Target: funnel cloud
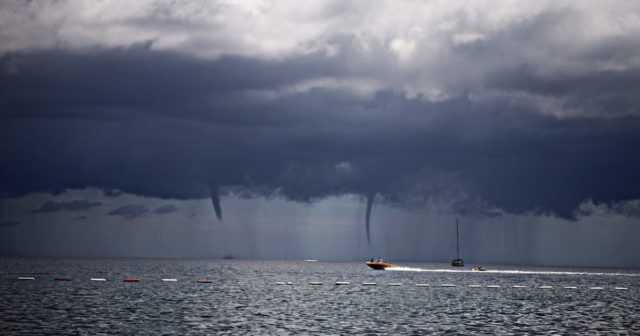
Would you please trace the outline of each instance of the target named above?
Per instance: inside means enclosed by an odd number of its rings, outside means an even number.
[[[370,246],[371,245],[370,224],[371,216],[371,212],[373,207],[373,203],[375,199],[375,194],[370,194],[368,195],[367,196],[366,205],[365,226],[366,230],[367,242]]]
[[[222,215],[222,210],[219,192],[217,188],[214,187],[209,189],[211,201],[215,212],[216,217],[219,222],[221,222],[223,218]]]

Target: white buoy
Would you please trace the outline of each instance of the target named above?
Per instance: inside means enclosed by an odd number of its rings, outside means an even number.
[[[543,289],[552,289],[553,287],[554,286],[543,285],[545,286],[541,286],[538,288]]]
[[[502,286],[498,285],[487,285],[486,288],[499,288]]]
[[[161,281],[166,282],[177,282],[177,279],[173,278],[164,278],[166,279],[161,279]]]
[[[33,277],[18,277],[18,280],[35,280],[35,278]]]
[[[473,288],[481,288],[481,285],[477,285],[473,284],[472,285],[468,285],[468,287]]]
[[[575,286],[565,286],[564,289],[577,289],[577,287]]]
[[[339,281],[335,283],[336,286],[341,285],[350,285],[350,282],[343,281]]]
[[[456,285],[452,284],[441,284],[441,287],[456,287]]]
[[[376,283],[370,282],[363,282],[362,285],[365,286],[376,286]]]
[[[293,285],[295,283],[291,282],[288,282],[285,284],[289,285]]]
[[[387,285],[392,286],[400,286],[403,284],[399,283],[390,283]]]
[[[604,288],[602,287],[590,287],[590,290],[604,290]]]
[[[526,286],[522,285],[513,285],[512,288],[526,288]]]
[[[430,285],[425,283],[416,283],[415,286],[420,287],[430,287]]]
[[[284,282],[276,282],[275,285],[286,285],[286,283]]]
[[[90,278],[90,281],[99,282],[106,282],[106,279],[104,278]]]
[[[318,281],[311,281],[310,280],[309,285],[323,285],[323,283]]]
[[[628,290],[628,288],[624,287],[616,287],[613,289],[618,290]]]

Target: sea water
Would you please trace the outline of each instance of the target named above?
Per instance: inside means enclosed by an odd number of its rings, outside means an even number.
[[[438,264],[403,264],[396,270],[374,271],[363,263],[283,261],[113,259],[0,258],[0,335],[90,335],[109,334],[120,335],[290,334],[418,334],[441,333],[464,334],[511,334],[640,333],[640,272],[631,270],[561,269],[502,267],[487,267],[487,272],[472,272]],[[124,277],[139,277],[140,283],[124,283]],[[212,279],[210,284],[195,283],[202,278]],[[72,281],[53,281],[60,276],[69,277]],[[35,280],[18,280],[19,277],[33,277]],[[90,281],[90,278],[103,278],[108,281]],[[170,283],[161,279],[177,279]]]

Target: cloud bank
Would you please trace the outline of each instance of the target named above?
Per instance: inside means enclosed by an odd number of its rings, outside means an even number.
[[[3,158],[0,168],[0,189],[8,197],[43,191],[58,193],[70,188],[94,187],[162,198],[211,198],[219,219],[223,219],[219,196],[232,192],[248,197],[277,196],[304,203],[342,194],[377,195],[389,205],[417,206],[431,199],[445,200],[461,211],[543,212],[574,219],[585,200],[600,204],[614,204],[640,198],[640,42],[640,5],[625,1],[540,2],[525,4],[506,2],[358,2],[329,1],[303,5],[298,2],[170,2],[140,1],[135,4],[66,2],[8,2],[0,5],[0,147]],[[140,209],[117,209],[115,214],[131,218],[141,215]]]
[[[97,202],[93,202],[86,200],[75,200],[71,201],[64,201],[60,202],[52,201],[48,201],[43,204],[37,209],[28,212],[34,214],[43,213],[47,213],[65,211],[80,211],[89,209],[95,207],[99,206],[103,203]]]
[[[171,204],[167,204],[169,205],[165,205],[158,207],[152,211],[156,214],[162,215],[172,213],[177,211],[178,209],[175,205]]]
[[[142,216],[148,213],[149,209],[144,206],[140,205],[126,205],[119,207],[112,210],[107,214],[110,216],[120,216],[125,219],[132,220]]]

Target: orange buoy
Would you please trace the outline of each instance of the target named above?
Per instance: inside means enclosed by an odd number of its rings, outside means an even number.
[[[71,281],[71,279],[67,277],[55,277],[54,280],[57,281]]]
[[[195,282],[199,283],[212,283],[212,280],[208,279],[200,279]]]
[[[124,280],[122,281],[127,282],[139,282],[142,280],[139,278],[124,278]]]

